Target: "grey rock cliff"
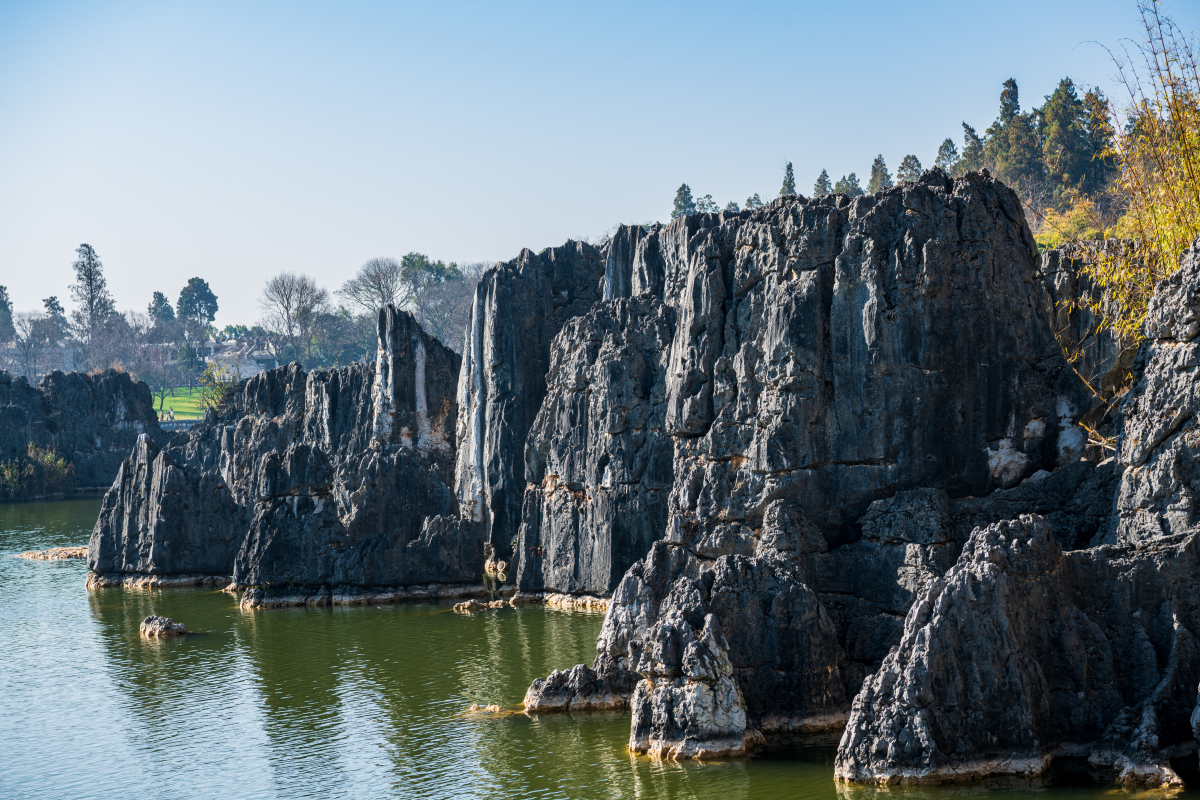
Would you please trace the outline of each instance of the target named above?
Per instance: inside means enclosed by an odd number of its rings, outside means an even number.
[[[673,482],[673,443],[664,428],[667,403],[665,375],[666,359],[674,333],[671,309],[652,299],[626,298],[597,303],[587,314],[571,319],[553,341],[546,396],[531,428],[525,449],[525,478],[527,482],[520,533],[517,581],[522,591],[553,591],[608,595],[629,567],[665,534],[669,495]]]
[[[152,396],[146,384],[133,381],[126,373],[111,370],[95,374],[51,372],[33,387],[22,377],[15,378],[0,370],[0,461],[24,456],[30,444],[53,451],[73,464],[76,483],[79,487],[106,487],[112,484],[122,463],[141,433],[161,442],[168,438],[158,427]]]
[[[569,242],[561,247],[547,249],[538,254],[525,249],[517,259],[497,265],[485,274],[477,287],[467,327],[457,393],[458,412],[456,490],[465,517],[481,525],[496,559],[510,562],[520,524],[525,487],[524,452],[526,439],[546,392],[546,376],[551,356],[551,342],[567,320],[585,312],[600,297],[603,255],[597,248],[583,242]]]
[[[1200,623],[1200,596],[1196,581],[1198,541],[1195,535],[1159,541],[1151,547],[1062,551],[1044,520],[1028,516],[975,531],[954,568],[928,585],[907,615],[902,640],[858,694],[837,754],[836,777],[857,782],[938,782],[1002,774],[1041,775],[1058,756],[1086,757],[1093,769],[1109,771],[1115,781],[1130,785],[1183,785],[1170,765],[1170,757],[1196,749],[1190,722],[1200,670],[1200,652],[1193,632]]]
[[[613,696],[628,696],[635,709],[631,747],[674,757],[728,751],[734,730],[704,723],[695,731],[672,710],[715,697],[715,685],[644,663],[643,654],[663,637],[700,637],[709,613],[729,646],[723,651],[747,721],[742,741],[752,745],[758,732],[789,734],[838,730],[849,712],[850,700],[900,640],[905,615],[919,593],[953,566],[973,527],[1031,511],[1052,515],[1072,547],[1100,536],[1108,523],[1115,472],[1080,459],[1085,441],[1073,421],[1092,406],[1085,388],[1062,357],[1052,326],[1053,309],[1016,195],[982,175],[951,182],[937,172],[872,198],[782,199],[754,213],[695,215],[649,230],[622,227],[609,245],[604,301],[564,327],[555,341],[548,393],[527,447],[527,501],[518,571],[523,588],[600,593],[607,579],[594,552],[620,526],[632,525],[612,503],[605,470],[615,463],[643,520],[667,519],[660,541],[617,584],[592,669],[558,674],[532,686],[525,700],[530,711],[612,704]],[[625,468],[630,456],[664,452],[667,438],[672,448],[670,491]],[[665,621],[674,610],[676,581],[693,581],[698,604],[685,625]],[[618,357],[636,367],[627,374],[611,366]],[[655,344],[670,332],[670,342],[655,359]],[[775,618],[760,637],[742,640]],[[710,600],[737,596],[735,605]]]
[[[1114,524],[1106,542],[1133,543],[1193,530],[1198,520],[1197,495],[1200,491],[1200,428],[1197,424],[1200,402],[1200,341],[1200,242],[1181,257],[1181,269],[1158,285],[1145,325],[1146,340],[1139,351],[1134,366],[1134,387],[1122,404],[1123,429],[1116,460],[1122,468]]]
[[[952,497],[981,497],[1077,462],[1085,442],[1073,420],[1092,404],[1088,393],[1061,356],[1035,247],[1014,193],[978,174],[954,182],[934,170],[916,183],[862,198],[783,199],[755,212],[692,215],[652,229],[621,227],[607,248],[603,301],[561,329],[554,341],[545,397],[526,446],[526,498],[517,573],[523,589],[583,593],[611,592],[622,566],[686,523],[714,532],[735,524],[758,530],[768,504],[781,497],[798,506],[834,548],[859,538],[857,520],[873,502],[909,488],[938,488]]]
[[[880,783],[955,780],[998,774],[1041,775],[1060,757],[1086,758],[1091,769],[1127,786],[1182,786],[1171,760],[1195,752],[1200,650],[1195,639],[1200,621],[1200,583],[1197,579],[1200,536],[1193,501],[1198,471],[1195,445],[1197,290],[1200,285],[1200,248],[1194,247],[1182,258],[1180,270],[1159,285],[1145,325],[1146,337],[1134,362],[1134,385],[1120,406],[1121,434],[1117,457],[1096,472],[1088,493],[1112,496],[1110,520],[1089,540],[1093,547],[1065,552],[1047,520],[1032,515],[975,530],[952,570],[929,582],[907,614],[902,640],[858,694],[839,751],[835,773],[843,780]]]
[[[127,575],[221,575],[244,587],[394,586],[477,581],[482,573],[483,543],[479,526],[457,520],[458,505],[452,490],[458,356],[422,331],[409,314],[389,308],[380,313],[378,363],[305,374],[297,365],[271,370],[241,383],[224,408],[163,449],[143,439],[125,462],[106,498],[89,547],[89,567],[97,584]]]

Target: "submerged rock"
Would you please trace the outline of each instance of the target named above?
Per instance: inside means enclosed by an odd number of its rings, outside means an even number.
[[[80,547],[65,547],[51,548],[46,550],[30,551],[19,553],[17,557],[32,560],[56,560],[77,559],[86,558],[87,554],[87,546]]]
[[[190,633],[182,623],[176,623],[172,618],[152,615],[145,618],[140,625],[140,632],[142,636],[149,638],[161,638],[185,635]]]

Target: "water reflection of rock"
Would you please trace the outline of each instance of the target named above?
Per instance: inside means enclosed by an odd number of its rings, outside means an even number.
[[[114,730],[123,732],[130,749],[140,756],[139,772],[149,786],[179,779],[178,753],[188,753],[187,769],[204,775],[205,786],[216,794],[246,796],[266,792],[266,778],[255,741],[261,738],[251,696],[245,655],[228,629],[229,598],[218,593],[180,590],[170,592],[117,590],[88,596],[91,614],[99,629],[100,661],[94,667],[95,680],[108,682],[114,689],[122,716],[111,721]],[[152,613],[185,617],[194,627],[214,632],[207,636],[146,640],[139,635],[140,622]],[[205,743],[203,748],[193,746],[198,740]]]

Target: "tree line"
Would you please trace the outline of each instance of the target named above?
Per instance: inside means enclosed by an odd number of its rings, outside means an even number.
[[[1101,214],[1111,221],[1121,205],[1114,202],[1109,190],[1118,172],[1115,152],[1116,130],[1111,103],[1100,89],[1086,86],[1082,91],[1070,77],[1065,77],[1041,105],[1022,111],[1017,82],[1011,78],[1002,85],[998,116],[981,134],[968,122],[962,122],[962,148],[950,137],[940,143],[932,165],[955,177],[984,169],[1019,192],[1039,240],[1052,246],[1064,237],[1064,228],[1086,224],[1088,220],[1070,217],[1082,198],[1090,215]],[[838,193],[851,197],[877,193],[901,183],[916,181],[925,169],[917,154],[904,154],[893,177],[883,154],[878,154],[869,166],[865,185],[853,170],[835,180],[823,168],[815,179],[811,194],[814,198]],[[709,194],[697,201],[686,183],[677,189],[671,218],[692,213],[722,210]],[[792,163],[786,164],[779,196],[799,195]],[[746,200],[744,208],[753,209],[764,205],[757,193]],[[723,207],[731,212],[741,210],[735,201]]]
[[[261,317],[254,325],[213,326],[220,302],[207,281],[199,277],[190,278],[173,303],[164,291],[153,291],[145,312],[119,312],[107,284],[103,262],[93,246],[84,243],[78,249],[72,266],[75,280],[68,288],[74,307],[68,314],[57,295],[42,299],[42,309],[16,312],[6,287],[0,285],[0,367],[35,382],[47,371],[65,365],[81,371],[117,368],[147,382],[161,405],[177,388],[200,384],[220,393],[251,360],[263,356],[281,363],[297,361],[309,369],[342,366],[375,358],[377,311],[389,303],[412,312],[427,332],[459,351],[475,285],[490,263],[450,264],[413,251],[401,258],[374,258],[332,294],[309,275],[282,272],[266,280],[259,299]]]

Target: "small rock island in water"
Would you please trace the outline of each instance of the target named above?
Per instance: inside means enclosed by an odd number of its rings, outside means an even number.
[[[836,779],[856,783],[936,782],[1046,773],[1058,758],[1080,759],[1122,786],[1182,786],[1177,765],[1195,757],[1200,729],[1200,543],[1198,539],[1200,246],[1157,291],[1133,367],[1134,385],[1117,409],[1104,409],[1063,356],[1057,337],[1080,329],[1069,299],[1084,287],[1066,250],[1039,255],[1016,193],[982,173],[953,179],[934,169],[915,181],[865,197],[781,198],[760,209],[684,215],[666,225],[621,227],[603,247],[575,241],[494,266],[477,286],[461,358],[394,307],[380,312],[376,363],[313,373],[285,365],[239,383],[225,404],[189,430],[169,435],[147,422],[107,493],[87,551],[90,588],[211,584],[239,594],[244,608],[455,599],[467,613],[525,601],[608,608],[595,661],[536,680],[525,697],[526,713],[627,708],[631,751],[665,759],[736,757],[777,742],[837,741]],[[1116,453],[1090,445],[1078,421],[1115,435]],[[508,566],[500,588],[485,586],[485,564]],[[1115,365],[1116,348],[1092,348],[1100,373]]]

